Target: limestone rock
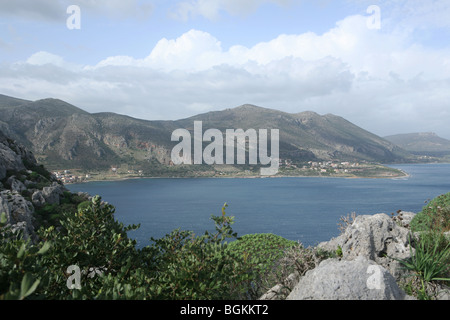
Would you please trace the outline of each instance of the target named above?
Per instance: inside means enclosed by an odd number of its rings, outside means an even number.
[[[403,259],[408,258],[413,250],[410,245],[410,232],[408,228],[403,227],[401,223],[398,223],[386,214],[382,213],[373,215],[361,215],[356,217],[352,224],[348,226],[343,234],[326,242],[320,243],[318,247],[331,251],[335,251],[339,246],[342,250],[342,258],[346,260],[352,260],[359,256],[362,256],[379,264],[388,269],[391,274],[398,279],[402,276],[402,269],[400,263],[394,259]],[[414,215],[407,215],[411,220]]]
[[[20,229],[23,233],[25,239],[29,238],[33,239],[35,236],[33,224],[34,214],[34,208],[32,204],[28,201],[24,199],[24,197],[16,192],[12,192],[9,190],[0,192],[0,213],[6,213],[7,223],[12,226],[13,230]]]
[[[307,272],[299,281],[287,298],[287,300],[398,300],[411,299],[398,286],[394,278],[386,269],[361,255],[355,259],[350,261],[346,260],[330,259],[325,260],[316,268]]]
[[[7,179],[7,184],[10,185],[10,189],[13,191],[21,192],[28,189],[27,188],[20,180],[19,180],[14,176],[12,176]]]
[[[38,190],[32,194],[32,202],[34,206],[39,207],[43,206],[45,203],[45,199],[42,193],[42,191]]]
[[[32,164],[36,164],[36,161],[32,153],[28,151],[24,148],[8,138],[0,131],[0,180],[4,179],[8,170],[14,171],[19,172],[17,171],[25,170],[26,168],[24,163]]]
[[[42,190],[42,195],[44,198],[46,203],[52,205],[50,204],[55,204],[59,205],[60,203],[60,199],[63,195],[63,193],[65,189],[64,187],[55,182],[49,187],[44,187]]]
[[[5,178],[6,176],[7,170],[14,170],[19,171],[23,169],[24,169],[24,167],[21,159],[19,155],[14,152],[6,143],[2,143],[1,140],[1,136],[0,139],[0,180]]]

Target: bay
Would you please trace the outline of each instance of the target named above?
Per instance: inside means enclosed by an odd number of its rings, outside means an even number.
[[[129,236],[137,240],[139,247],[150,244],[150,237],[160,238],[176,229],[191,230],[198,234],[203,234],[205,230],[214,231],[214,225],[210,215],[221,215],[221,207],[227,202],[227,214],[236,218],[233,228],[239,236],[255,233],[273,233],[288,239],[298,241],[307,246],[312,246],[339,235],[338,225],[340,218],[354,212],[358,215],[382,213],[391,214],[398,210],[419,212],[428,200],[450,191],[450,164],[406,164],[392,166],[408,173],[409,177],[397,179],[359,179],[303,177],[257,178],[188,178],[184,179],[156,178],[147,178],[116,181],[94,182],[66,185],[73,192],[86,192],[92,195],[100,195],[103,199],[116,207],[115,218],[126,225],[133,224],[141,224],[138,230],[129,232]]]

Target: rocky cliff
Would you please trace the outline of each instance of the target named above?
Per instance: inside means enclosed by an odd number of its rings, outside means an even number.
[[[25,148],[5,135],[0,130],[0,213],[6,213],[7,224],[11,225],[13,230],[23,232],[24,237],[35,242],[35,228],[39,227],[43,222],[42,214],[45,212],[44,208],[54,208],[71,195],[65,187],[55,179],[53,175],[42,166],[37,163],[33,154]]]

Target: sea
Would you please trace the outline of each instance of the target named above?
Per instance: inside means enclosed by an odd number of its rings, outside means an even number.
[[[257,233],[272,233],[290,240],[298,241],[307,247],[316,245],[339,235],[339,225],[341,218],[352,214],[361,215],[372,215],[378,213],[385,213],[389,215],[398,211],[420,212],[427,202],[437,196],[450,192],[450,164],[406,164],[390,166],[407,172],[408,177],[388,179],[301,177],[244,178],[147,178],[74,184],[70,184],[66,187],[73,192],[86,192],[92,195],[100,195],[103,200],[115,206],[115,218],[126,225],[139,224],[140,228],[129,232],[129,236],[137,241],[138,248],[149,245],[152,237],[156,239],[163,237],[176,229],[189,230],[198,235],[214,231],[214,223],[211,219],[211,215],[220,216],[225,202],[227,215],[234,216],[233,230],[240,236]]]

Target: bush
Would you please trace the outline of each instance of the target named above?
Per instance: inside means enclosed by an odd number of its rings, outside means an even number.
[[[244,262],[241,255],[227,249],[229,239],[237,238],[231,227],[235,218],[227,216],[225,211],[226,205],[222,208],[222,216],[212,216],[216,229],[215,233],[208,233],[198,236],[189,231],[176,230],[161,239],[153,239],[153,244],[140,250],[136,249],[136,242],[127,236],[128,231],[138,228],[138,226],[125,226],[114,219],[114,207],[107,203],[102,202],[100,197],[94,197],[88,205],[83,205],[76,211],[62,213],[59,220],[59,225],[40,229],[37,233],[41,241],[37,244],[33,244],[10,232],[4,225],[0,226],[0,299],[101,299],[241,299],[247,297],[248,287],[253,281],[252,265]],[[80,288],[70,287],[78,282]]]
[[[418,232],[418,236],[412,245],[415,249],[410,258],[403,260],[399,260],[404,266],[411,273],[412,279],[407,283],[406,288],[410,294],[413,294],[420,299],[431,299],[433,295],[430,290],[437,282],[446,281],[450,281],[450,243],[449,238],[443,234],[450,230],[450,192],[439,196],[431,200],[413,219],[410,224],[412,232]]]
[[[411,222],[411,230],[415,232],[418,231],[432,231],[443,232],[450,231],[450,192],[439,196],[431,200],[428,204],[423,207],[422,211],[415,216]]]
[[[291,248],[300,247],[298,243],[273,234],[249,234],[243,236],[237,240],[230,243],[227,249],[228,252],[232,252],[240,257],[251,273],[250,280],[245,286],[248,288],[247,297],[251,299],[257,299],[269,289],[278,283],[280,279],[286,275],[286,271],[280,267],[279,261],[284,257],[286,250]],[[295,271],[292,266],[287,273]]]
[[[237,234],[233,232],[231,226],[234,222],[234,217],[227,216],[225,212],[226,203],[222,209],[222,216],[211,216],[215,224],[215,234],[206,233],[201,236],[197,236],[191,232],[176,230],[162,239],[152,239],[155,243],[144,250],[147,257],[151,259],[147,265],[151,266],[155,277],[158,281],[153,286],[157,298],[168,299],[243,299],[248,291],[247,285],[251,282],[251,274],[250,265],[243,263],[242,257],[235,252],[227,250],[228,244],[227,239],[237,239]]]
[[[74,212],[63,212],[59,222],[60,226],[56,228],[41,229],[38,236],[52,244],[47,257],[41,261],[44,270],[41,279],[42,285],[36,292],[46,298],[55,299],[67,299],[76,298],[93,299],[101,291],[103,279],[99,276],[93,278],[91,274],[94,269],[105,275],[112,274],[118,274],[120,270],[136,257],[135,241],[128,238],[127,231],[137,228],[137,226],[126,227],[114,219],[114,206],[102,202],[100,197],[94,197],[90,207]],[[66,281],[66,269],[71,266],[76,266],[82,271],[81,286],[80,291],[68,289]]]
[[[80,203],[79,203],[77,207],[78,211],[82,211],[88,209],[90,207],[91,203],[91,201],[84,201]]]
[[[47,253],[50,247],[49,242],[43,242],[37,245],[32,245],[29,241],[24,240],[21,233],[13,232],[10,226],[6,225],[6,214],[1,212],[0,217],[0,300],[7,299],[24,299],[33,294],[40,283],[40,279],[36,279],[35,275],[39,273],[42,269],[40,262],[41,257]]]

